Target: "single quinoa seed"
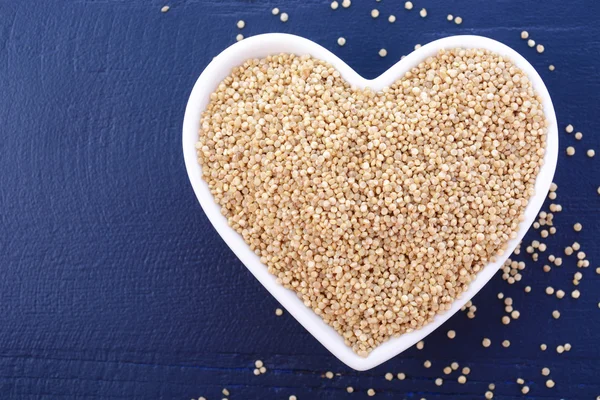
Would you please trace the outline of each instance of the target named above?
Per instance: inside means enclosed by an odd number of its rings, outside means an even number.
[[[325,373],[325,377],[328,379],[333,379],[334,377],[334,373],[330,371],[328,371]]]
[[[581,140],[583,136],[584,135],[580,132],[576,132],[575,135],[576,140]]]
[[[573,227],[574,231],[578,232],[582,230],[582,224],[578,222],[573,225]]]
[[[544,367],[541,372],[543,376],[549,376],[550,374],[550,369],[546,367]]]
[[[455,17],[451,14],[448,14],[447,17],[447,21],[452,21],[454,18]]]
[[[566,150],[566,154],[569,156],[573,156],[575,153],[575,148],[571,146],[568,146]]]
[[[462,24],[463,20],[462,17],[458,16],[454,18],[454,20],[455,24],[459,25]]]
[[[570,124],[566,126],[565,131],[568,133],[572,133],[574,129],[573,125]]]
[[[510,347],[510,342],[509,340],[505,340],[502,342],[502,346],[506,348]]]
[[[403,373],[399,373],[398,372],[397,377],[400,380],[404,380],[406,379],[406,375]]]
[[[553,318],[555,319],[559,319],[560,317],[560,312],[558,310],[554,310],[552,313]]]
[[[164,13],[168,12],[170,10],[170,6],[166,5],[161,8],[161,12]]]
[[[379,11],[377,9],[373,9],[371,12],[371,17],[374,18],[378,18],[379,16]]]
[[[521,39],[528,39],[529,37],[529,33],[526,31],[522,31],[520,35],[521,37]]]
[[[482,342],[483,347],[487,348],[490,347],[491,343],[491,340],[488,338],[484,338]]]
[[[376,394],[375,390],[371,388],[372,389],[368,389],[367,392],[368,396],[372,397],[373,396]]]
[[[460,375],[457,379],[457,382],[460,384],[465,384],[467,380],[467,379],[464,375]]]
[[[353,89],[330,64],[310,57],[282,54],[248,60],[236,68],[218,85],[202,115],[196,151],[202,175],[228,223],[240,235],[282,286],[295,291],[301,300],[344,338],[345,343],[361,356],[367,356],[375,347],[392,337],[422,328],[439,313],[447,312],[485,265],[506,250],[509,239],[516,236],[545,154],[547,124],[541,102],[527,76],[508,59],[483,49],[444,49],[417,64],[395,82],[380,91]],[[448,110],[445,114],[422,112],[425,108]],[[482,93],[476,97],[461,96],[464,92]]]
[[[438,386],[442,386],[443,384],[443,379],[441,378],[436,378],[435,381],[435,385]]]
[[[422,8],[419,13],[422,18],[425,18],[427,15],[427,10],[424,8]]]
[[[387,55],[387,50],[383,48],[381,49],[380,49],[378,53],[380,57],[386,57]]]
[[[283,22],[287,22],[289,18],[288,14],[284,12],[285,13],[281,13],[280,18],[281,21]]]
[[[538,44],[536,47],[537,52],[539,53],[543,53],[545,49],[545,48],[542,44]]]
[[[271,12],[272,12],[272,15],[278,15],[280,11],[279,8],[273,8]]]
[[[547,345],[545,344],[541,344],[540,347],[541,350],[544,351],[547,349]]]
[[[408,10],[412,10],[413,6],[413,3],[410,1],[406,1],[404,7]]]
[[[238,29],[243,29],[245,26],[245,21],[241,20],[237,21],[236,25]]]
[[[354,392],[354,388],[352,386],[348,386],[346,389],[347,393],[352,393]]]
[[[527,42],[528,46],[530,47],[534,47],[536,43],[535,42],[533,39],[529,39]]]
[[[339,3],[336,1],[332,1],[330,5],[331,9],[335,10],[339,7]]]
[[[586,153],[589,158],[593,158],[595,155],[595,150],[591,149],[588,149]]]
[[[237,34],[236,37],[236,41],[238,41],[238,42],[244,39],[244,38],[243,34]]]
[[[456,332],[453,330],[449,330],[447,333],[447,337],[450,339],[454,339],[456,336]]]
[[[546,381],[546,387],[551,388],[553,388],[555,386],[555,382],[552,380],[550,379]]]
[[[551,64],[551,66],[550,64],[548,68],[550,71],[554,71],[555,70],[555,66]]]
[[[283,314],[283,310],[279,308],[276,308],[275,312],[276,316],[282,316]]]
[[[349,8],[351,5],[351,0],[343,0],[342,3],[342,7],[345,8]]]
[[[393,23],[397,20],[396,19],[395,15],[391,15],[388,17],[388,21],[391,23]]]
[[[416,344],[416,348],[419,350],[422,350],[424,347],[424,341],[420,341]]]
[[[337,40],[337,44],[340,46],[344,46],[346,43],[346,39],[342,37],[339,37]]]

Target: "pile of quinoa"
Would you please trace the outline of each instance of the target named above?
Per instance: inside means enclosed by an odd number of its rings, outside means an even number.
[[[197,151],[204,178],[231,227],[238,232],[282,285],[295,291],[302,301],[343,336],[346,344],[363,357],[388,338],[418,329],[449,308],[484,266],[505,251],[508,239],[515,238],[544,156],[547,125],[540,100],[527,76],[507,58],[482,49],[454,49],[442,51],[418,64],[392,85],[378,92],[351,87],[330,64],[307,56],[284,54],[246,61],[219,84],[202,116]]]

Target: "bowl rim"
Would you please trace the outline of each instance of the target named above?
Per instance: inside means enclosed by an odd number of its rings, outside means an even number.
[[[558,130],[555,112],[549,93],[541,77],[532,65],[520,54],[505,44],[483,36],[463,35],[445,37],[424,45],[396,63],[381,75],[373,79],[364,79],[336,55],[313,41],[296,35],[277,33],[268,33],[247,38],[228,47],[212,60],[198,78],[190,94],[185,111],[182,134],[182,145],[187,174],[195,194],[203,210],[217,232],[233,252],[258,280],[303,327],[307,330],[326,348],[341,361],[355,370],[364,371],[375,367],[394,357],[424,338],[438,328],[472,298],[493,277],[513,251],[534,221],[544,202],[555,172],[558,154]],[[368,87],[374,90],[379,90],[401,78],[405,72],[429,56],[435,55],[439,49],[459,48],[483,48],[507,57],[529,77],[537,94],[541,99],[548,125],[544,163],[536,178],[535,193],[529,202],[524,213],[525,219],[520,223],[516,238],[509,241],[507,250],[492,263],[485,265],[463,294],[453,302],[450,310],[435,316],[434,320],[417,330],[391,338],[377,347],[366,357],[360,357],[344,344],[342,337],[301,301],[294,292],[276,283],[275,277],[268,272],[266,267],[249,248],[240,235],[229,226],[219,207],[214,201],[207,184],[201,177],[202,171],[197,159],[195,144],[197,141],[201,114],[205,108],[210,95],[224,78],[231,73],[232,68],[241,65],[245,60],[281,53],[308,54],[332,64],[351,85],[361,88]]]

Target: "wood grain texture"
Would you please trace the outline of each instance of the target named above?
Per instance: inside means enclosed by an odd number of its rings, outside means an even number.
[[[586,0],[533,2],[507,0],[415,1],[415,11],[404,11],[401,0],[355,1],[349,9],[331,10],[327,0],[254,1],[172,0],[168,14],[159,12],[164,2],[143,0],[0,1],[0,294],[0,399],[188,399],[200,396],[220,400],[223,387],[230,389],[230,399],[286,399],[293,393],[300,399],[363,399],[367,388],[377,389],[377,399],[481,399],[489,383],[496,383],[495,399],[523,399],[515,378],[522,377],[531,388],[528,399],[594,399],[600,395],[600,276],[593,273],[599,262],[599,162],[584,156],[586,148],[600,149],[600,112],[600,2]],[[497,277],[476,297],[477,317],[470,321],[461,312],[427,339],[424,351],[413,349],[369,372],[357,373],[338,362],[289,316],[275,317],[276,303],[225,246],[202,212],[188,182],[182,158],[180,136],[184,107],[194,81],[213,56],[235,41],[237,19],[246,20],[245,36],[268,32],[287,32],[305,36],[329,48],[367,78],[379,75],[417,44],[454,34],[479,34],[497,39],[516,49],[536,66],[551,92],[561,128],[570,122],[585,135],[580,143],[562,131],[557,180],[563,212],[555,217],[558,233],[547,240],[548,250],[537,263],[528,260],[522,283],[510,286]],[[575,262],[572,257],[546,275],[541,269],[547,254],[558,254],[576,239],[592,262],[579,287],[582,298],[558,300],[543,293],[548,285],[571,292]],[[465,385],[456,383],[456,372],[439,388],[432,382],[452,360],[472,369]],[[522,317],[508,326],[500,325],[504,305],[495,297],[499,290],[512,297]],[[524,29],[547,50],[539,55],[518,37]],[[259,378],[252,375],[253,361],[263,359],[269,371]],[[386,371],[407,373],[407,380],[388,382],[382,377]],[[548,366],[557,387],[547,390],[541,368]],[[291,16],[285,25],[269,12],[275,5]],[[460,26],[445,21],[448,13],[464,17]],[[570,342],[572,351],[558,355],[555,346]],[[578,154],[569,158],[563,153],[567,145],[575,145]],[[322,377],[327,369],[342,374],[331,381]],[[376,6],[383,16],[374,21],[368,14]],[[455,328],[458,337],[450,342],[444,332]],[[493,339],[490,349],[480,346],[483,336]],[[579,220],[585,228],[578,234],[570,226]],[[427,7],[428,18],[418,17],[420,7]],[[335,43],[340,35],[348,40],[343,48]],[[550,316],[555,308],[563,313],[558,321]],[[389,51],[385,59],[376,54],[383,46]],[[397,16],[396,24],[386,22],[391,12]],[[507,350],[499,345],[505,338],[512,342]],[[352,396],[344,391],[349,384],[357,390]],[[549,351],[540,352],[539,343],[548,343]],[[425,370],[423,361],[431,360],[434,366]],[[528,233],[529,240],[540,237],[538,232]]]

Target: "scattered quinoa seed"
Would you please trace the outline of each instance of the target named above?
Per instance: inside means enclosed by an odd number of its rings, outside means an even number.
[[[467,379],[464,375],[460,375],[457,380],[459,384],[464,384],[466,383]]]
[[[427,15],[427,10],[424,8],[422,8],[419,13],[422,18],[425,18]]]
[[[255,366],[256,368],[260,368],[263,367],[264,364],[263,363],[261,360],[256,360],[255,362]]]
[[[379,55],[380,57],[384,57],[387,56],[387,50],[383,48],[379,50]]]
[[[372,397],[373,396],[376,394],[375,390],[371,388],[367,390],[367,392],[368,396]]]
[[[524,394],[525,394],[529,393],[529,389],[530,390],[528,386],[524,386],[521,388],[521,392]]]
[[[222,394],[226,396],[229,396],[230,392],[229,393],[228,389],[224,388],[222,391]]]
[[[379,11],[377,9],[373,9],[371,12],[372,19],[373,18],[378,18],[379,16]]]
[[[573,225],[573,229],[577,232],[578,232],[582,230],[582,224],[577,222]]]
[[[537,52],[539,53],[543,53],[545,49],[543,45],[542,44],[538,44],[536,47]]]
[[[354,392],[354,388],[352,386],[348,386],[346,389],[347,393],[352,393]]]
[[[283,310],[280,308],[276,308],[275,312],[276,316],[282,316],[283,314]]]
[[[393,374],[388,372],[388,373],[385,374],[385,379],[389,381],[392,381],[394,376],[393,375]]]
[[[493,399],[494,395],[492,391],[486,391],[485,394],[485,398],[488,400],[489,400]]]
[[[555,70],[555,66],[551,64],[552,65],[548,65],[550,66],[548,67],[550,71],[554,71]]]
[[[454,20],[455,24],[459,25],[463,22],[462,17],[458,16],[454,18]]]
[[[283,22],[287,22],[289,18],[288,14],[284,12],[285,13],[281,13],[280,18],[281,21]]]
[[[422,350],[424,347],[424,341],[420,341],[416,344],[416,348],[419,350]]]
[[[521,378],[519,378],[516,380],[517,384],[522,385],[525,383],[523,379]]]
[[[574,127],[570,124],[566,126],[565,131],[568,133],[572,133],[574,129]]]
[[[506,348],[510,347],[510,342],[509,340],[505,340],[502,342],[502,346]]]
[[[397,376],[398,379],[401,380],[405,380],[406,376],[404,373],[398,373]]]
[[[450,339],[454,339],[456,336],[456,332],[453,330],[449,330],[447,333],[447,337]]]
[[[410,10],[412,10],[413,6],[413,3],[410,1],[406,1],[404,7],[405,5],[405,9]]]
[[[462,372],[464,375],[468,375],[471,371],[469,367],[464,367],[462,368]]]
[[[245,26],[245,21],[242,20],[238,20],[236,24],[238,29],[243,29]]]
[[[566,148],[566,153],[568,156],[572,156],[575,154],[575,150],[574,147],[570,146]]]
[[[331,9],[335,10],[339,7],[339,3],[336,1],[332,1],[330,5]]]
[[[443,382],[443,379],[441,378],[436,378],[435,381],[436,386],[442,386]]]
[[[546,381],[546,386],[549,388],[553,388],[555,385],[554,381],[550,379]]]
[[[587,153],[586,153],[589,158],[593,158],[595,155],[595,150],[591,149],[587,150]]]
[[[452,21],[454,18],[452,14],[448,14],[447,17],[447,21]]]
[[[334,377],[334,373],[330,371],[327,371],[325,375],[326,378],[329,379],[333,379]]]
[[[541,372],[543,376],[547,376],[550,375],[550,369],[546,367],[544,367]]]
[[[170,10],[170,6],[166,5],[161,8],[161,12],[164,13],[168,12]]]
[[[396,19],[395,15],[391,15],[388,17],[388,21],[391,23],[393,23],[397,20]]]
[[[342,3],[342,7],[345,8],[346,8],[350,7],[351,3],[351,0],[343,0]]]
[[[346,39],[342,37],[339,37],[337,40],[337,44],[340,46],[344,46],[346,43]]]
[[[541,350],[544,351],[547,349],[547,345],[545,344],[541,344],[540,347]]]
[[[571,296],[572,298],[577,299],[580,297],[580,291],[576,289],[572,291]]]
[[[487,338],[484,338],[482,342],[483,347],[487,347],[486,348],[490,347],[491,343],[491,340]]]
[[[426,368],[430,368],[432,364],[431,361],[427,360],[424,363],[424,367]]]
[[[558,310],[554,310],[552,313],[552,315],[555,319],[559,319],[560,317],[560,312]]]
[[[575,139],[577,140],[581,140],[583,136],[584,135],[580,132],[576,132],[575,135]]]
[[[527,42],[528,46],[530,47],[534,47],[535,45],[535,41],[533,39],[529,39]]]
[[[273,8],[271,12],[272,12],[272,15],[278,15],[280,11],[279,8]]]
[[[244,38],[243,34],[237,34],[236,37],[236,41],[238,41],[238,42],[244,39]]]
[[[521,39],[528,39],[529,35],[530,34],[526,31],[522,31],[520,37],[521,35]]]
[[[451,365],[451,369],[453,370],[457,370],[459,368],[459,364],[456,362],[452,362]]]

